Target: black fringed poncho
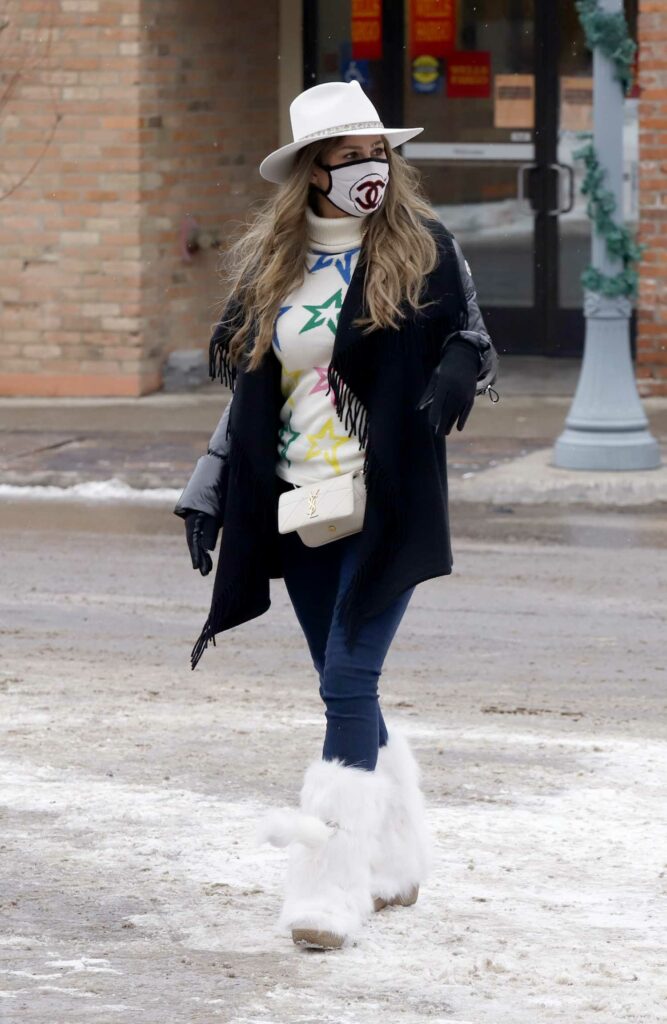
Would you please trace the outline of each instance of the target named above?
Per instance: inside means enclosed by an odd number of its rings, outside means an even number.
[[[403,590],[429,578],[450,574],[453,565],[449,527],[445,441],[434,436],[426,411],[415,409],[440,356],[442,343],[447,335],[466,326],[467,308],[450,233],[437,221],[427,222],[438,244],[439,262],[428,278],[422,298],[434,304],[417,313],[410,311],[399,329],[362,334],[352,323],[361,314],[365,265],[362,252],[341,308],[328,377],[339,417],[365,448],[364,469],[367,497],[358,566],[343,601],[342,612],[348,646],[354,645],[360,623],[384,610]],[[230,446],[220,550],[209,614],[190,655],[193,670],[207,646],[218,634],[264,613],[270,606],[270,579],[283,578],[277,525],[276,446],[282,400],[279,362],[270,348],[257,371],[240,370],[229,358],[230,324],[227,319],[217,327],[210,341],[210,375],[233,389],[234,399],[228,426]]]

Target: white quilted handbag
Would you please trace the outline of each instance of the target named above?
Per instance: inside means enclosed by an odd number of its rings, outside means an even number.
[[[304,544],[310,547],[316,547],[361,531],[363,524],[366,501],[366,487],[361,469],[326,480],[293,488],[280,494],[278,504],[278,530],[283,534],[296,530]]]

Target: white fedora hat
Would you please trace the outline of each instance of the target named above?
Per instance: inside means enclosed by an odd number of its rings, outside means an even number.
[[[262,162],[259,169],[262,177],[274,183],[283,183],[289,175],[295,154],[312,142],[344,135],[370,135],[383,134],[393,149],[422,132],[424,128],[398,129],[385,128],[373,104],[356,81],[323,83],[312,87],[299,94],[290,104],[290,116],[294,141],[270,153]]]

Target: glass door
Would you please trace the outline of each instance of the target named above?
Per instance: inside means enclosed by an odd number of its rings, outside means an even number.
[[[572,169],[574,190],[574,199],[571,209],[559,217],[559,240],[558,288],[559,306],[571,328],[576,329],[573,318],[577,316],[583,304],[583,293],[580,278],[591,257],[591,237],[590,222],[586,213],[586,199],[580,194],[584,171],[582,162],[574,159],[574,153],[583,143],[580,133],[592,131],[592,97],[593,83],[592,54],[586,47],[583,33],[573,3],[564,5],[563,24],[559,53],[558,162]]]
[[[543,291],[544,262],[536,259],[536,206],[542,198],[536,164],[536,60],[538,21],[535,0],[460,0],[452,5],[451,49],[437,58],[421,53],[414,39],[421,34],[418,22],[423,9],[418,0],[405,0],[404,124],[425,126],[424,134],[402,148],[404,155],[420,168],[427,193],[443,222],[458,238],[473,272],[481,308],[500,352],[529,352],[545,348],[537,313],[536,293]]]
[[[592,56],[587,47],[573,0],[557,4],[547,0],[436,0],[441,10],[450,8],[453,33],[450,48],[438,59],[415,52],[415,21],[433,5],[419,0],[405,0],[404,123],[426,126],[423,138],[403,147],[404,154],[420,166],[429,196],[442,220],[458,236],[473,270],[481,306],[498,347],[502,352],[578,356],[584,341],[583,294],[580,277],[591,255],[591,230],[580,188],[584,167],[573,155],[582,144],[581,133],[592,130]],[[630,98],[625,105],[626,219],[637,221],[637,98]],[[637,0],[626,0],[625,7],[631,33],[636,36]]]

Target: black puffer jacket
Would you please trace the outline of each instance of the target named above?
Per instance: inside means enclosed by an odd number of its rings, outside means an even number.
[[[227,428],[233,397],[231,397],[209,441],[207,454],[201,456],[173,511],[178,517],[185,518],[190,511],[206,512],[222,524],[228,478],[228,458],[230,442]],[[469,266],[457,241],[453,239],[464,294],[467,302],[468,320],[467,329],[443,339],[443,348],[453,337],[464,338],[476,347],[480,353],[481,363],[476,395],[490,393],[498,373],[498,356],[489,336],[477,301],[476,290]]]

